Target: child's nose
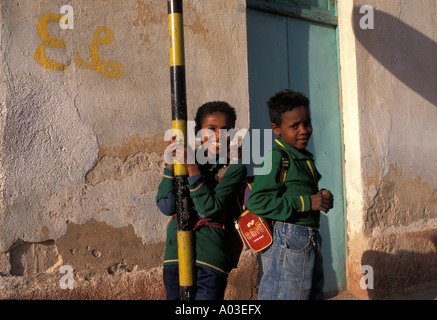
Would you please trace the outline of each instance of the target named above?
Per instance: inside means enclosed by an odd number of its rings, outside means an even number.
[[[308,129],[306,126],[300,126],[300,132],[303,134],[307,134],[309,130]]]

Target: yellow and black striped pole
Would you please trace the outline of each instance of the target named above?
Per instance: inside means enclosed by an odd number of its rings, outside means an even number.
[[[170,60],[171,86],[172,114],[172,126],[174,134],[186,144],[187,122],[186,88],[185,73],[184,39],[183,24],[183,9],[182,0],[168,0],[168,14],[169,36]],[[175,207],[177,218],[178,229],[177,233],[178,245],[179,277],[181,300],[194,300],[195,277],[193,224],[192,226],[188,204],[187,171],[183,165],[176,163],[174,165],[174,173]]]

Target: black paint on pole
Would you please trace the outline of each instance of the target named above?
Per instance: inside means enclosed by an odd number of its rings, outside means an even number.
[[[172,104],[172,120],[187,120],[186,94],[185,70],[185,66],[170,66],[171,80]]]

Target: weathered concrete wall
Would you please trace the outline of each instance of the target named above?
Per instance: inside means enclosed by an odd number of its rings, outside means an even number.
[[[387,1],[356,1],[350,2],[339,2],[340,30],[340,40],[345,148],[345,172],[347,203],[348,241],[348,287],[354,294],[368,298],[405,294],[422,286],[437,286],[437,165],[435,161],[437,134],[435,127],[437,120],[437,61],[436,57],[437,41],[437,3],[432,0],[421,1],[419,6],[416,2],[395,0]],[[361,268],[364,264],[374,267],[374,290],[364,290],[360,289]],[[365,16],[359,12],[362,5],[370,5],[374,10],[374,29],[360,29],[360,20]]]
[[[84,300],[100,300],[104,299],[111,300],[165,300],[165,292],[162,280],[162,268],[158,267],[145,270],[137,268],[123,261],[109,267],[107,272],[98,272],[85,274],[75,274],[72,284],[72,289],[62,289],[60,284],[68,284],[68,280],[64,278],[67,274],[41,272],[33,275],[0,277],[0,299],[17,299]],[[230,273],[225,294],[225,300],[256,300],[258,283],[258,268],[256,264],[256,256],[250,251],[244,251],[240,260],[239,266]],[[1,262],[0,258],[0,276],[1,274]]]
[[[159,213],[154,200],[164,164],[163,153],[166,143],[163,139],[165,131],[171,128],[170,86],[168,42],[167,5],[165,1],[143,0],[118,1],[56,0],[15,0],[0,2],[1,77],[0,82],[1,185],[0,214],[0,275],[24,275],[53,271],[63,264],[70,264],[80,276],[105,273],[111,266],[122,263],[137,270],[152,270],[162,264],[162,256],[168,219]],[[209,100],[226,100],[238,110],[238,127],[249,127],[245,1],[210,1],[185,0],[185,17],[188,117],[192,119],[198,106]],[[74,10],[74,29],[61,29],[59,22],[62,5],[70,5]]]

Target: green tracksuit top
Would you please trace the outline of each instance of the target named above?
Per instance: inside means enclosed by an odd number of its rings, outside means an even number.
[[[202,226],[195,230],[196,265],[227,274],[237,265],[240,251],[236,250],[235,240],[242,241],[234,237],[233,220],[240,212],[238,205],[237,198],[247,173],[246,167],[239,163],[234,162],[227,167],[218,161],[214,164],[198,165],[202,175],[193,183],[188,185],[189,193],[189,202],[196,220],[209,219],[213,222],[224,223],[228,227],[224,230],[216,227]],[[174,217],[168,225],[164,261],[164,265],[178,264],[177,222]],[[164,177],[158,188],[157,202],[166,197],[168,193],[173,191],[173,171],[164,168]]]
[[[273,150],[265,158],[262,166],[267,167],[271,166],[271,170],[267,175],[256,175],[247,203],[247,208],[256,215],[265,218],[313,228],[319,228],[320,212],[311,210],[310,196],[315,194],[319,191],[318,186],[318,181],[322,178],[314,164],[313,155],[306,150],[299,150],[286,143],[277,137],[274,144],[274,148],[278,147],[287,151],[290,164],[283,187],[283,192],[280,196],[280,178],[282,153],[277,150]]]

